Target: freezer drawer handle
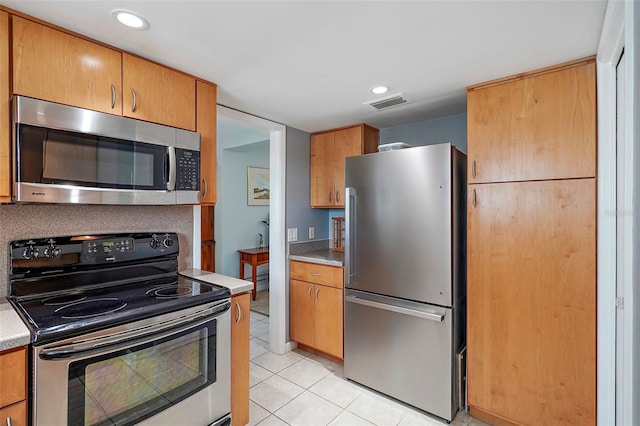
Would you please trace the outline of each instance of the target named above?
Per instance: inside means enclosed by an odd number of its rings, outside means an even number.
[[[413,316],[434,321],[441,322],[444,320],[445,315],[436,313],[420,311],[402,307],[372,301],[359,298],[356,296],[346,296],[345,299],[348,302],[354,303],[390,311]]]

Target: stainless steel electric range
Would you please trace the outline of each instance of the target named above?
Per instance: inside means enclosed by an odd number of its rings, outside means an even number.
[[[230,425],[230,295],[228,289],[179,275],[177,257],[180,250],[176,233],[132,233],[127,234],[71,236],[14,241],[10,243],[10,276],[9,299],[31,331],[31,418],[34,425],[113,425],[151,424]]]

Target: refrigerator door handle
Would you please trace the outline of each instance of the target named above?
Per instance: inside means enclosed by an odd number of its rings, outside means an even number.
[[[433,312],[426,312],[393,305],[367,300],[353,295],[344,296],[346,302],[359,304],[371,307],[408,315],[439,322],[443,321],[446,315]]]
[[[345,286],[351,285],[356,274],[354,254],[355,252],[355,238],[354,238],[356,226],[355,222],[356,196],[356,189],[352,187],[345,187],[345,254],[344,263],[344,278]]]

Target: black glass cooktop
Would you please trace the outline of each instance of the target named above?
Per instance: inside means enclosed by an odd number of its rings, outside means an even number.
[[[35,298],[23,297],[11,300],[27,321],[32,333],[32,343],[39,344],[117,325],[123,323],[171,312],[230,297],[229,289],[223,287],[194,280],[176,274],[168,276],[126,284],[107,286],[100,288],[78,288],[63,294],[57,294]]]

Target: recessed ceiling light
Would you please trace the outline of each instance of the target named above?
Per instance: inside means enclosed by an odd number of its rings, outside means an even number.
[[[139,15],[133,12],[125,10],[116,10],[111,13],[115,19],[124,25],[136,29],[141,30],[145,30],[149,28],[149,23],[146,19]]]
[[[389,89],[385,86],[381,86],[381,85],[379,86],[375,86],[370,89],[371,92],[375,94],[383,94],[387,92],[388,90]]]

